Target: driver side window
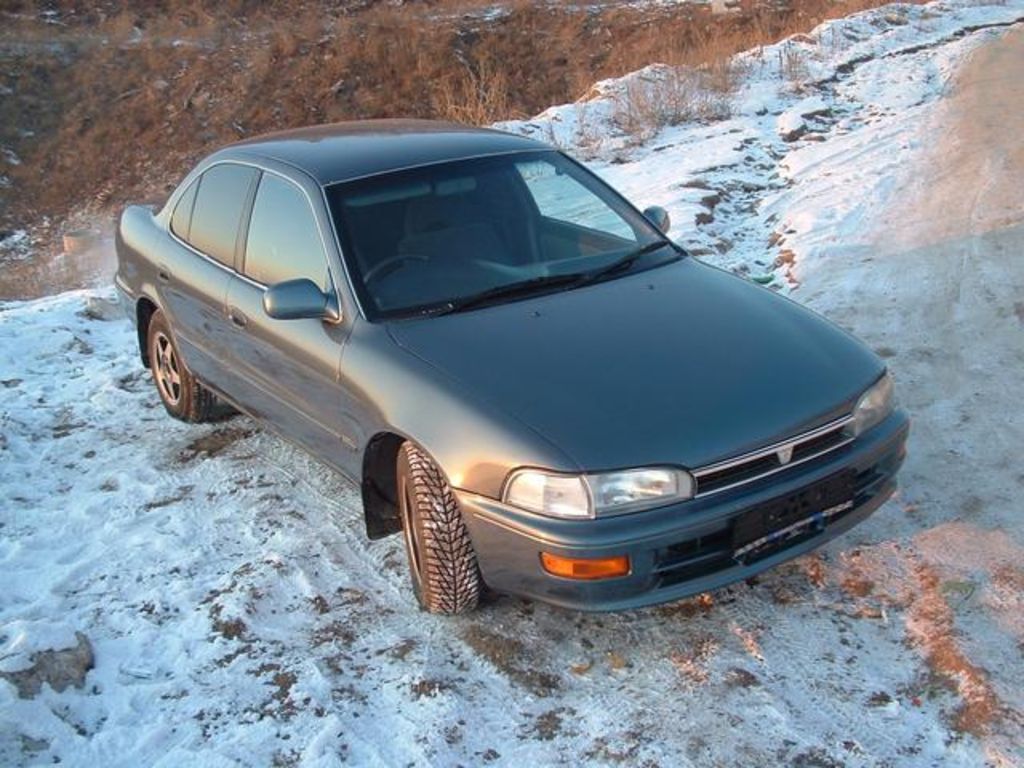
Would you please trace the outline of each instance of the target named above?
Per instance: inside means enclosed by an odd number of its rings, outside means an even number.
[[[267,286],[288,280],[306,278],[312,281],[324,292],[328,288],[327,263],[317,224],[309,203],[302,191],[294,184],[272,173],[263,173],[254,201],[246,245],[244,268],[245,275]]]

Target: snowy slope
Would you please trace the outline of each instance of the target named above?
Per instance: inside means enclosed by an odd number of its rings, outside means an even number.
[[[23,671],[37,651],[72,646],[79,631],[92,643],[96,663],[82,687],[20,699],[13,685],[0,680],[0,764],[141,765],[737,765],[1024,765],[1021,667],[1024,547],[1011,526],[1013,506],[994,498],[985,529],[942,505],[947,494],[961,510],[991,501],[942,484],[933,472],[949,449],[940,430],[952,406],[927,386],[893,329],[893,296],[913,293],[921,274],[889,265],[883,287],[865,275],[864,257],[878,245],[880,212],[896,199],[932,137],[947,78],[996,31],[962,31],[1024,17],[1024,2],[895,6],[824,25],[806,38],[781,45],[806,49],[801,84],[780,73],[780,47],[752,53],[729,120],[669,127],[636,144],[599,113],[613,114],[612,96],[590,99],[585,132],[573,124],[584,111],[572,104],[509,127],[556,139],[590,158],[591,165],[639,203],[669,207],[678,239],[711,261],[769,282],[869,337],[905,384],[917,375],[908,403],[931,442],[915,445],[902,494],[867,522],[828,547],[746,584],[660,608],[610,615],[581,615],[502,597],[472,616],[448,619],[424,615],[412,604],[400,541],[365,542],[357,490],[242,416],[200,428],[168,420],[135,353],[134,332],[117,315],[104,288],[0,307],[0,674]],[[1014,470],[994,468],[988,479],[999,494]],[[614,94],[625,82],[601,83],[595,93]],[[926,330],[908,321],[916,344]]]

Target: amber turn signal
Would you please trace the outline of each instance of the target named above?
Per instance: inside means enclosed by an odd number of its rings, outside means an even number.
[[[626,555],[601,558],[578,558],[564,557],[548,553],[542,551],[541,560],[544,570],[551,574],[565,578],[585,580],[593,580],[611,578],[627,575],[631,569],[629,559]]]

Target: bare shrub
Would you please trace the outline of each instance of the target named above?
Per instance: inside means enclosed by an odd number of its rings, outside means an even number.
[[[600,141],[600,133],[592,122],[589,103],[581,99],[574,104],[575,118],[575,128],[574,145],[586,157],[591,157],[596,154]]]
[[[616,97],[613,121],[620,130],[642,142],[664,127],[697,120],[704,121],[723,119],[731,114],[734,80],[723,80],[721,73],[706,69],[693,69],[682,67],[662,67],[648,75],[631,78]]]
[[[461,70],[445,77],[438,83],[434,93],[433,104],[437,116],[452,121],[477,125],[487,125],[512,116],[508,77],[506,73],[490,56],[485,55],[470,61],[463,58]]]
[[[781,78],[788,84],[791,89],[798,92],[803,90],[810,76],[810,71],[806,61],[805,52],[791,43],[787,43],[779,49],[779,70]]]

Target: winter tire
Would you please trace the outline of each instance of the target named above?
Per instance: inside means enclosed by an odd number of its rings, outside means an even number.
[[[470,538],[456,498],[441,471],[421,449],[411,442],[405,442],[400,450],[397,461],[398,502],[414,592],[421,606],[431,613],[452,615],[470,611],[477,606],[483,584]]]

